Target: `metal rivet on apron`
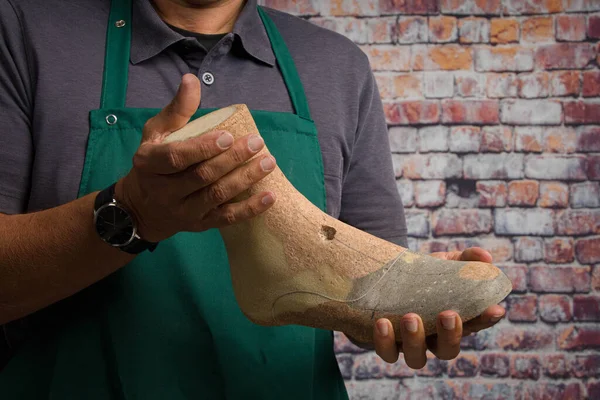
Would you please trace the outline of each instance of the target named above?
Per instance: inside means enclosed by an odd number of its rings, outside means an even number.
[[[106,116],[106,121],[108,125],[113,125],[117,123],[117,116],[113,114],[108,114],[110,115]]]
[[[209,72],[205,72],[202,76],[202,81],[207,85],[212,85],[214,82],[214,76]]]
[[[118,28],[124,27],[126,24],[125,20],[119,20],[115,22],[115,26]]]

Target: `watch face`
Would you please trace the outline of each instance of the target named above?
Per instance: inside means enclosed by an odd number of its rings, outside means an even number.
[[[134,235],[134,225],[131,216],[123,209],[113,204],[108,204],[98,209],[96,216],[95,226],[98,233],[104,241],[114,246],[122,246],[128,244],[132,239]]]

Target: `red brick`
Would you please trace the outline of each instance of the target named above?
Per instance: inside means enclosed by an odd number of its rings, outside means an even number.
[[[490,253],[494,263],[507,261],[511,259],[513,254],[513,246],[510,240],[506,239],[490,238],[469,238],[467,239],[453,239],[448,242],[447,251],[463,251],[472,247],[479,247],[484,249]]]
[[[517,325],[505,325],[497,328],[495,338],[495,347],[504,350],[546,350],[554,347],[554,336],[552,331],[542,326],[535,326],[532,328],[524,328]]]
[[[481,141],[480,152],[500,152],[512,150],[512,131],[509,127],[499,126],[493,126],[491,127],[483,127],[481,135]]]
[[[562,235],[575,235],[598,234],[600,233],[600,210],[565,210],[557,212],[556,217],[556,222],[557,234]]]
[[[539,266],[534,266],[530,268],[530,287],[533,292],[552,292],[559,293],[588,292],[590,289],[590,267],[561,267]]]
[[[527,18],[522,21],[521,34],[521,38],[522,42],[548,42],[554,40],[553,17],[535,17]]]
[[[436,377],[441,376],[447,372],[447,362],[439,359],[429,352],[427,354],[427,362],[424,368],[416,371],[416,376]]]
[[[460,346],[462,350],[477,350],[479,351],[491,348],[495,346],[492,340],[493,339],[490,330],[484,330],[473,334],[463,337]]]
[[[496,47],[490,46],[482,46],[476,49],[475,56],[475,70],[481,72],[525,71],[531,71],[534,66],[533,50],[527,48],[515,45],[509,46],[501,46]]]
[[[419,244],[418,251],[422,253],[426,253],[426,254],[438,252],[448,252],[448,244],[446,240],[438,241],[440,240],[426,240],[424,241],[420,241],[421,243]]]
[[[497,265],[506,275],[510,279],[512,283],[514,293],[519,293],[527,291],[527,274],[528,268],[524,265]]]
[[[556,26],[557,30],[556,35],[556,40],[569,41],[581,41],[586,39],[586,22],[585,15],[561,15],[556,17]]]
[[[572,184],[570,190],[570,198],[571,208],[596,208],[600,207],[600,183],[596,182],[581,182],[583,183]]]
[[[592,289],[597,291],[600,290],[600,265],[598,265],[594,267],[592,274]]]
[[[490,39],[490,22],[485,18],[469,17],[460,19],[458,24],[459,30],[459,41],[462,43],[487,43]]]
[[[508,319],[512,322],[532,322],[537,321],[537,295],[524,295],[520,296],[512,295],[507,298],[508,308],[507,313]]]
[[[595,11],[600,11],[600,5],[597,1],[581,0],[563,0],[564,10],[568,12]]]
[[[388,103],[384,104],[384,109],[389,124],[403,125],[426,124],[435,124],[439,122],[440,118],[440,107],[438,101],[403,101],[395,103]]]
[[[477,180],[482,179],[519,179],[523,177],[523,155],[512,153],[501,153],[499,154],[486,154],[468,155],[464,156],[464,178]]]
[[[463,124],[495,124],[499,123],[499,106],[497,101],[493,100],[483,100],[479,101],[471,100],[442,100],[442,122],[446,123]]]
[[[504,73],[502,74],[486,74],[487,81],[486,86],[486,93],[488,97],[493,98],[516,97],[518,92],[518,80],[516,74]]]
[[[293,1],[281,0],[264,0],[263,5],[267,7],[274,8],[278,10],[296,15],[314,15],[318,14],[318,10],[316,10],[314,6],[316,3],[311,0],[297,0]]]
[[[481,355],[480,364],[480,370],[482,376],[506,377],[509,375],[510,360],[508,355],[499,353],[488,353]]]
[[[543,131],[541,127],[516,127],[514,131],[515,141],[515,150],[518,151],[531,152],[535,152],[540,153],[543,149]]]
[[[446,185],[444,181],[427,180],[429,181],[418,181],[414,182],[415,188],[415,195],[416,205],[419,207],[435,207],[444,204],[445,199]]]
[[[389,378],[402,378],[413,377],[415,373],[415,370],[411,368],[405,363],[404,358],[402,353],[400,353],[400,357],[398,362],[392,364],[386,363],[384,370],[384,375]]]
[[[540,375],[541,364],[540,359],[538,355],[527,355],[523,354],[521,355],[515,354],[511,356],[511,377],[519,379],[533,379],[537,380]]]
[[[452,44],[437,46],[429,46],[419,45],[413,46],[411,63],[413,70],[470,70],[472,66],[472,49],[468,47],[464,47]]]
[[[572,180],[586,180],[586,158],[581,156],[555,155],[536,155],[528,157],[525,164],[525,174],[528,178],[541,179]],[[589,169],[589,158],[587,165]]]
[[[433,230],[434,236],[451,235],[458,235],[462,234],[470,235],[482,233],[487,233],[491,231],[492,223],[492,218],[490,210],[464,209],[442,209],[433,213]]]
[[[523,74],[519,75],[518,88],[519,97],[526,98],[539,98],[548,97],[549,93],[549,74],[546,72],[535,72],[537,73]]]
[[[500,14],[500,8],[501,0],[441,0],[441,9],[443,13],[448,14],[448,13],[453,14],[467,15],[472,14],[476,15],[487,14]]]
[[[553,216],[554,213],[550,210],[535,208],[509,208],[505,209],[496,209],[494,216],[494,227],[496,235],[523,235],[550,236],[554,235]]]
[[[544,360],[543,364],[544,374],[545,375],[551,378],[569,378],[569,365],[568,361],[563,353],[556,353],[554,354],[549,354],[544,356]]]
[[[519,42],[519,22],[513,18],[509,19],[501,18],[495,18],[491,20],[491,43],[498,43],[502,44],[515,42]]]
[[[459,153],[478,152],[480,147],[481,137],[481,128],[473,126],[462,126],[451,128],[450,134],[449,147],[451,152]]]
[[[437,0],[379,0],[379,8],[381,13],[390,14],[395,14],[399,13],[404,14],[437,14],[439,11],[439,5]]]
[[[374,75],[377,86],[378,87],[380,96],[382,100],[386,100],[391,99],[396,97],[393,92],[392,85],[393,83],[392,76],[388,73],[375,72]]]
[[[449,130],[447,127],[439,125],[434,126],[430,126],[419,129],[419,149],[421,153],[428,152],[432,152],[439,151],[444,152],[448,150],[448,136]]]
[[[415,73],[410,74],[405,74],[395,75],[393,78],[393,93],[394,97],[399,98],[413,98],[422,97],[423,90],[422,86],[421,74]]]
[[[550,73],[550,96],[575,96],[579,95],[580,89],[580,77],[581,75],[579,71],[554,71]]]
[[[350,0],[352,1],[344,0],[331,0],[321,5],[326,7],[328,5],[328,9],[323,10],[330,15],[337,16],[373,16],[378,14],[377,5],[377,0]]]
[[[479,370],[479,360],[475,354],[465,354],[463,353],[448,362],[448,377],[471,377],[476,376]]]
[[[587,389],[588,399],[596,399],[600,398],[600,381],[591,381],[591,380],[587,382]]]
[[[546,152],[559,153],[574,153],[577,147],[577,134],[574,128],[568,127],[555,127],[544,130],[544,149]]]
[[[586,172],[587,176],[589,180],[600,180],[600,155],[590,155],[587,157]]]
[[[460,71],[455,73],[455,79],[456,85],[457,95],[461,97],[483,97],[485,90],[485,83],[483,75],[471,72],[464,72]]]
[[[462,177],[462,166],[460,158],[453,154],[414,154],[406,157],[406,162],[403,169],[404,176],[409,179],[444,179]]]
[[[433,72],[424,72],[425,92],[425,97],[430,98],[434,98],[453,97],[454,93],[454,77],[452,72],[440,71]]]
[[[527,180],[523,181],[513,181],[509,183],[508,188],[509,193],[508,198],[508,205],[527,206],[535,206],[539,193],[539,184],[537,181]]]
[[[574,320],[579,321],[586,322],[595,322],[600,321],[600,296],[576,295],[573,299]]]
[[[588,21],[587,36],[593,39],[600,39],[600,14],[589,15]]]
[[[564,295],[556,295],[551,294],[547,295],[543,295],[539,297],[539,311],[540,317],[543,321],[551,323],[562,322],[567,322],[571,320],[573,315],[572,308],[572,300],[570,296]]]
[[[554,13],[562,11],[562,4],[561,0],[504,0],[502,11],[506,14],[513,14],[517,15],[524,14],[539,14]]]
[[[562,121],[562,110],[559,102],[552,100],[504,100],[501,105],[502,122],[506,124],[525,125],[559,125]]]
[[[429,41],[432,42],[444,43],[447,42],[456,41],[458,32],[457,25],[457,20],[455,17],[443,16],[433,16],[429,18]]]
[[[591,238],[586,238],[578,240],[576,244],[576,252],[578,261],[582,264],[589,264],[600,263],[600,237],[595,237]]]
[[[549,208],[563,208],[568,207],[569,195],[569,189],[568,185],[562,183],[556,182],[542,182],[540,186],[540,196],[538,206]]]
[[[429,237],[430,233],[430,223],[429,225],[430,217],[428,211],[418,211],[408,210],[405,215],[406,215],[406,221],[408,229],[408,235],[414,237]]]
[[[583,71],[583,84],[582,95],[585,97],[595,97],[600,96],[600,71],[596,70],[590,71]]]
[[[367,41],[370,43],[391,43],[393,39],[396,28],[396,17],[377,17],[365,20],[367,25]]]
[[[411,48],[404,46],[380,45],[371,45],[367,46],[363,46],[362,49],[369,58],[373,71],[393,71],[397,72],[410,70],[410,60]]]
[[[589,355],[576,355],[574,360],[572,364],[572,369],[575,376],[579,378],[600,377],[600,354],[591,354]]]
[[[366,27],[366,20],[362,19],[334,18],[325,18],[317,17],[310,19],[310,22],[316,25],[341,34],[347,37],[356,43],[361,44],[368,42],[368,37],[369,33]]]
[[[335,338],[334,343],[334,349],[336,353],[362,353],[367,351],[353,344],[343,333],[339,332],[334,333]]]
[[[541,238],[531,237],[520,237],[515,240],[514,246],[515,248],[515,261],[520,262],[527,262],[538,261],[543,258],[543,243]]]
[[[583,350],[600,349],[600,326],[582,326],[572,325],[558,332],[557,343],[560,349],[567,350],[574,350],[579,351]]]
[[[413,16],[407,17],[401,16],[398,21],[397,27],[398,43],[422,43],[428,41],[428,25],[426,17],[418,16]]]
[[[583,399],[583,389],[582,384],[578,382],[568,383],[557,383],[546,381],[541,382],[536,382],[522,388],[523,391],[520,398],[524,400],[576,400]]]
[[[582,69],[593,59],[595,54],[591,43],[559,43],[541,46],[537,48],[535,57],[538,68],[551,70],[558,69]]]
[[[378,379],[384,377],[385,366],[385,362],[373,352],[367,352],[369,353],[359,354],[354,356],[353,375],[357,380],[368,379]]]
[[[507,191],[507,187],[505,182],[499,181],[478,181],[476,185],[476,189],[479,196],[479,207],[503,207],[506,205]]]
[[[545,262],[550,263],[569,263],[574,261],[574,244],[573,239],[569,238],[555,238],[551,239],[547,239],[545,242]]]
[[[600,152],[600,126],[583,126],[577,128],[577,146],[576,150],[580,152]]]

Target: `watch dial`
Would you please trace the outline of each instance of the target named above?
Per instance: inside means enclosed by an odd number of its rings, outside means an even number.
[[[116,246],[125,244],[130,240],[133,235],[133,222],[129,214],[124,210],[116,206],[108,206],[98,211],[96,223],[96,228],[101,237],[110,244]]]

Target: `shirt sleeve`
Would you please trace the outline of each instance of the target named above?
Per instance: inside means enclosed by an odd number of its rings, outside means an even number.
[[[31,133],[32,87],[32,81],[22,26],[17,13],[9,0],[0,0],[0,212],[9,214],[22,213],[26,208],[29,191],[33,149]]]
[[[349,167],[343,183],[342,192],[341,210],[339,219],[374,235],[407,248],[407,230],[403,205],[397,189],[393,168],[386,121],[378,88],[373,74],[367,62],[366,73],[367,77],[361,89],[358,116],[358,124]]]

